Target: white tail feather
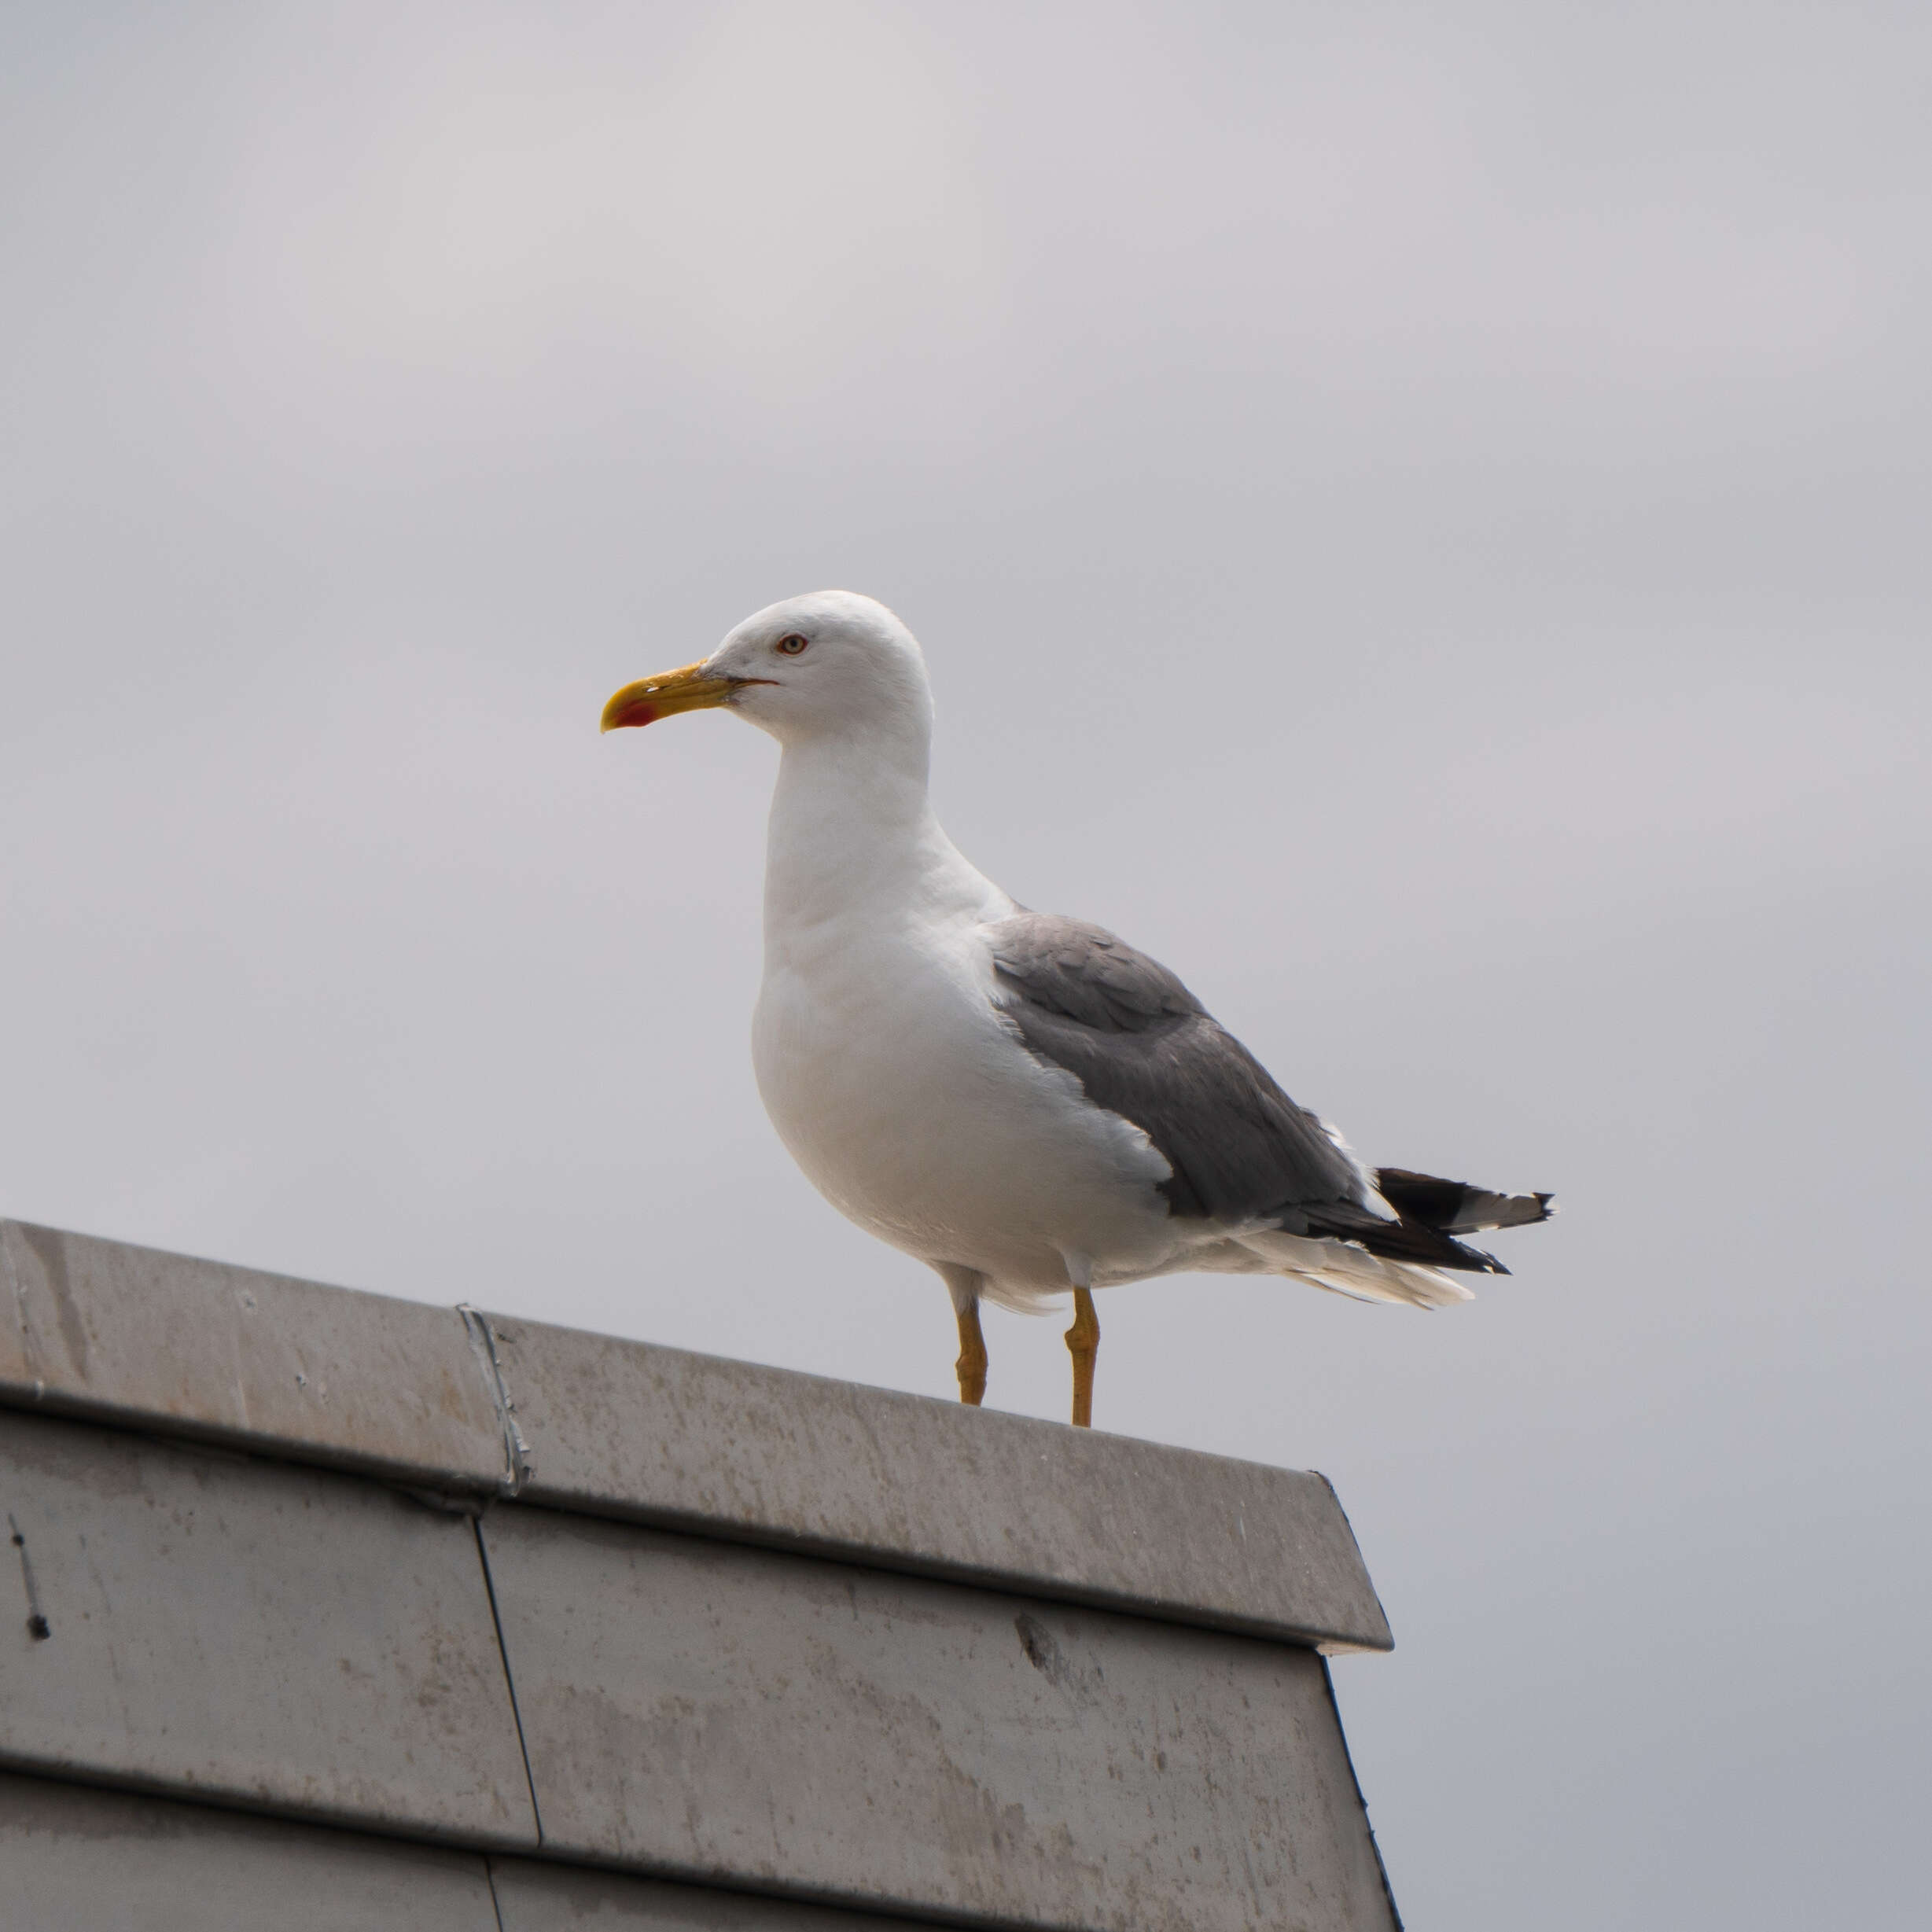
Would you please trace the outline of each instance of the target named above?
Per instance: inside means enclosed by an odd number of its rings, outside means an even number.
[[[1345,1242],[1307,1238],[1273,1231],[1262,1231],[1240,1237],[1241,1245],[1269,1263],[1275,1271],[1305,1279],[1314,1286],[1358,1300],[1433,1308],[1474,1300],[1474,1291],[1450,1274],[1423,1264],[1382,1258]]]
[[[1545,1194],[1505,1194],[1485,1191],[1470,1191],[1444,1231],[1456,1234],[1537,1224],[1551,1217],[1556,1211],[1555,1203]]]

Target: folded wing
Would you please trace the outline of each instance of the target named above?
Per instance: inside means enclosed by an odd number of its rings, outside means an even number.
[[[991,929],[995,973],[1003,1011],[1036,1056],[1076,1076],[1089,1099],[1139,1126],[1169,1163],[1171,1176],[1159,1185],[1173,1215],[1241,1227],[1271,1227],[1300,1237],[1342,1240],[1392,1260],[1485,1272],[1507,1272],[1496,1260],[1456,1240],[1457,1234],[1545,1218],[1547,1196],[1503,1196],[1396,1169],[1371,1176],[1325,1122],[1290,1098],[1243,1045],[1219,1025],[1174,973],[1100,927],[1065,917],[1021,912]]]

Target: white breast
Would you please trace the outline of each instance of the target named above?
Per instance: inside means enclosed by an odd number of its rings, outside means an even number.
[[[1169,1168],[1140,1129],[1088,1105],[1073,1078],[1036,1060],[999,1015],[984,920],[959,916],[851,921],[771,947],[754,1023],[754,1061],[764,1102],[789,1150],[827,1199],[869,1231],[920,1259],[969,1265],[1014,1288],[1048,1292],[1066,1286],[1063,1253],[1070,1249],[1142,1273],[1170,1252],[1176,1231],[1155,1187]],[[999,893],[992,916],[1006,916],[1012,903]]]

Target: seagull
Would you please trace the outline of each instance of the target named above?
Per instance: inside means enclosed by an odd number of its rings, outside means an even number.
[[[1461,1275],[1508,1271],[1459,1236],[1547,1219],[1550,1195],[1499,1193],[1397,1168],[1366,1168],[1338,1130],[1295,1102],[1172,972],[1098,925],[1025,908],[963,857],[937,822],[927,788],[934,710],[922,648],[893,612],[868,597],[834,590],[779,602],[741,622],[708,658],[621,687],[602,714],[605,732],[719,708],[767,732],[782,748],[769,821],[764,903],[764,970],[752,1028],[755,1071],[762,1099],[782,1143],[825,1198],[863,1229],[936,1271],[950,1294],[961,1345],[955,1366],[961,1400],[981,1403],[988,1371],[981,1303],[1034,1312],[1072,1295],[1073,1422],[1089,1426],[1098,1341],[1095,1289],[1187,1271],[1280,1275],[1363,1300],[1433,1308],[1473,1298]]]

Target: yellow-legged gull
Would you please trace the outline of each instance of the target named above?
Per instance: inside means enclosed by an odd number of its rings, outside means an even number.
[[[1459,1274],[1507,1271],[1459,1235],[1547,1219],[1548,1195],[1498,1194],[1403,1170],[1365,1168],[1334,1129],[1295,1103],[1169,971],[1097,926],[1025,909],[960,855],[935,820],[926,789],[933,706],[921,648],[892,611],[863,595],[827,591],[775,604],[740,624],[708,659],[623,687],[605,708],[603,729],[644,725],[679,712],[722,706],[771,734],[783,747],[770,820],[764,896],[764,970],[753,1023],[753,1061],[764,1102],[786,1146],[826,1198],[863,1228],[936,1269],[950,1291],[959,1327],[961,1400],[981,1400],[988,1362],[977,1312],[982,1298],[1025,1309],[1073,1292],[1073,1422],[1088,1424],[1098,1333],[1092,1289],[1185,1270],[1282,1275],[1360,1298],[1431,1308],[1471,1298]]]

